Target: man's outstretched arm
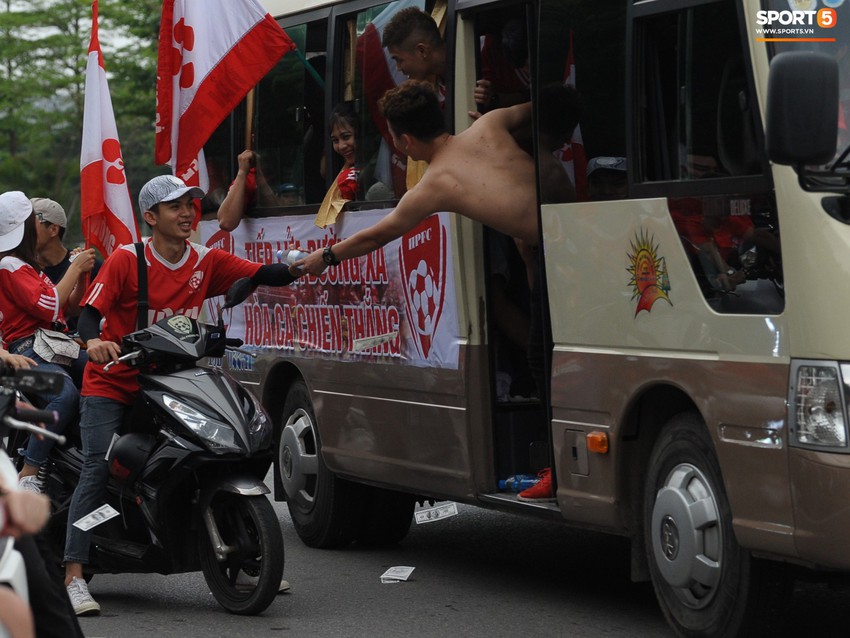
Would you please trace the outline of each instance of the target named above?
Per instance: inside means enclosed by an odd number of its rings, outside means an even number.
[[[427,190],[419,187],[426,182],[422,182],[403,196],[395,210],[372,226],[362,230],[342,241],[333,245],[332,249],[334,258],[339,261],[359,257],[375,250],[398,238],[413,228],[435,210]],[[295,268],[303,266],[305,272],[317,275],[321,274],[327,266],[323,259],[323,250],[317,250],[295,264]]]
[[[267,264],[260,267],[257,271],[251,278],[251,283],[255,286],[261,285],[272,286],[282,286],[290,284],[297,279],[300,274],[293,274],[295,267],[290,267],[284,264]]]

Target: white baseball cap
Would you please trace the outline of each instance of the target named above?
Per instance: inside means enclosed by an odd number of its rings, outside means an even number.
[[[26,221],[33,213],[33,208],[29,199],[20,191],[11,191],[0,194],[0,252],[7,252],[17,247],[23,239]]]
[[[141,213],[150,210],[159,203],[178,199],[187,193],[196,198],[204,197],[204,191],[198,187],[187,186],[184,181],[174,175],[160,175],[148,181],[142,188],[139,195],[139,205]]]

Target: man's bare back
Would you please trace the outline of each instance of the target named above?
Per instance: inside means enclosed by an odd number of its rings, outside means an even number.
[[[508,124],[521,115],[523,109],[530,111],[529,105],[522,105],[515,114],[511,109],[495,110],[483,116],[468,129],[455,136],[449,136],[441,147],[436,148],[424,177],[408,194],[419,201],[411,214],[412,218],[418,218],[426,208],[426,215],[439,211],[454,212],[487,225],[509,236],[523,240],[532,246],[538,243],[536,207],[535,166],[531,157],[519,147],[508,129]]]

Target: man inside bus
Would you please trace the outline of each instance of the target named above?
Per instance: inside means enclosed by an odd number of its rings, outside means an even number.
[[[437,24],[431,16],[415,7],[410,7],[397,12],[384,28],[382,43],[396,64],[399,71],[403,73],[410,79],[430,82],[437,89],[441,103],[445,95],[446,55],[446,47]]]
[[[268,183],[261,169],[259,155],[250,149],[246,149],[237,156],[238,169],[237,174],[218,210],[217,217],[221,230],[232,231],[236,229],[250,206],[278,206],[278,200]]]

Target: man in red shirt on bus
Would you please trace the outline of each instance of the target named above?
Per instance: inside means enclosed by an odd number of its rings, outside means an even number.
[[[97,614],[101,608],[89,594],[83,575],[83,565],[88,562],[90,533],[74,527],[73,523],[103,504],[108,478],[108,468],[105,457],[113,435],[119,428],[138,391],[137,370],[120,365],[106,374],[104,365],[119,358],[123,336],[136,330],[138,303],[138,279],[136,245],[130,244],[118,249],[106,260],[97,279],[87,291],[78,325],[79,334],[87,345],[89,360],[83,380],[80,429],[83,442],[84,466],[70,506],[65,550],[66,586],[77,615]],[[242,259],[219,249],[212,249],[189,241],[195,214],[192,200],[204,196],[202,189],[188,186],[177,177],[162,175],[152,179],[140,190],[139,203],[143,217],[152,230],[152,237],[143,245],[148,282],[149,324],[175,313],[197,318],[205,299],[223,294],[239,278],[250,277],[254,285],[286,286],[297,278],[282,264],[262,265]],[[101,331],[101,318],[106,318]]]

